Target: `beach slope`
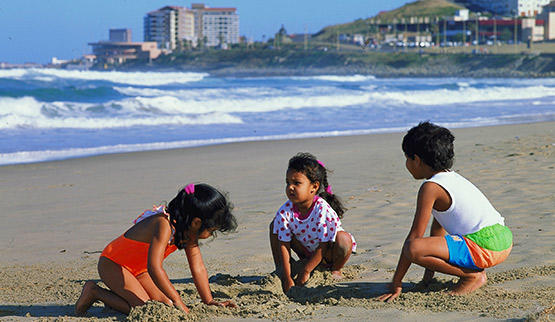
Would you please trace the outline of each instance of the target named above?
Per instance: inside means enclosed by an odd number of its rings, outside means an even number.
[[[459,129],[454,129],[456,153],[454,168],[482,190],[501,214],[514,234],[513,252],[505,262],[488,270],[489,284],[469,296],[451,297],[446,292],[456,279],[440,274],[428,289],[418,284],[424,270],[413,265],[405,278],[404,292],[395,303],[379,303],[373,299],[384,291],[394,271],[403,241],[410,227],[420,181],[414,180],[406,170],[400,146],[403,133],[239,143],[184,149],[108,155],[61,161],[0,167],[0,205],[3,209],[0,235],[0,320],[72,318],[73,306],[86,279],[98,280],[96,262],[103,247],[130,226],[133,219],[142,211],[172,198],[179,188],[190,182],[208,182],[229,193],[239,224],[237,232],[204,242],[201,247],[215,298],[231,298],[240,306],[236,310],[202,306],[192,282],[185,255],[180,252],[169,256],[164,266],[192,313],[187,317],[168,307],[152,303],[132,311],[130,318],[137,320],[214,320],[260,319],[265,320],[436,320],[549,319],[555,304],[555,220],[553,211],[555,204],[555,122]],[[343,198],[348,208],[342,225],[357,238],[358,250],[344,269],[345,279],[339,282],[332,280],[328,272],[315,272],[306,288],[294,288],[287,297],[281,293],[279,280],[271,273],[274,269],[268,242],[268,226],[275,212],[284,201],[284,176],[288,159],[300,150],[313,153],[333,171],[329,179],[335,192]],[[95,303],[84,320],[124,320],[124,316]]]

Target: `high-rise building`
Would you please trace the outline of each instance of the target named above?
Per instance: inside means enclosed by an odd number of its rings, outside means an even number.
[[[462,2],[491,12],[495,14],[506,16],[525,16],[530,17],[535,16],[542,12],[542,7],[548,4],[551,0],[463,0]]]
[[[203,4],[196,3],[192,5],[191,9],[194,13],[195,21],[195,34],[200,39],[205,39],[207,46],[215,46],[227,44],[234,44],[239,42],[239,16],[236,11],[236,8],[213,8],[207,7]]]
[[[200,39],[207,46],[215,46],[227,44],[239,43],[239,17],[236,12],[236,8],[211,8],[207,7],[203,4],[192,4],[191,9],[175,6],[167,6],[151,12],[147,13],[144,19],[144,41],[157,41],[159,48],[173,50],[179,47],[183,41],[190,41],[193,46],[196,46]]]
[[[144,18],[144,40],[157,42],[160,49],[161,48],[171,50],[175,49],[181,41],[185,40],[196,41],[194,34],[194,18],[193,13],[183,7],[173,6],[167,6],[148,13]]]
[[[543,11],[539,18],[543,20],[544,22],[544,39],[547,40],[554,40],[555,38],[555,0],[552,0],[548,5],[544,6]]]

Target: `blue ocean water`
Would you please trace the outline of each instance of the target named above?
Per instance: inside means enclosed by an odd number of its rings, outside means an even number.
[[[63,159],[109,153],[185,147],[241,141],[328,136],[403,131],[425,119],[452,128],[555,120],[555,78],[541,79],[398,78],[378,78],[360,75],[342,76],[262,77],[251,78],[217,77],[202,73],[120,72],[74,71],[51,69],[0,69],[0,165]]]

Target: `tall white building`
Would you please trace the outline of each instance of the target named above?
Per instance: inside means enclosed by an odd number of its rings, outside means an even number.
[[[542,7],[548,4],[551,0],[467,0],[468,3],[478,6],[493,13],[500,15],[507,16],[516,16],[514,15],[531,17],[540,14],[542,11]]]
[[[170,50],[176,49],[183,40],[189,41],[195,46],[199,40],[203,41],[205,46],[224,46],[228,44],[234,44],[239,42],[239,17],[235,8],[211,8],[207,7],[203,4],[192,4],[191,9],[175,6],[167,6],[148,13],[144,18],[144,40],[157,42],[159,48]]]
[[[185,40],[196,42],[194,31],[194,16],[192,12],[183,7],[173,6],[167,6],[148,13],[144,18],[144,40],[158,42],[158,47],[164,49],[173,50],[179,46],[179,42]]]
[[[191,9],[194,13],[195,19],[195,33],[198,38],[205,40],[207,46],[223,46],[226,44],[234,44],[239,42],[239,16],[236,11],[236,8],[213,8],[207,7],[203,4],[193,4]]]

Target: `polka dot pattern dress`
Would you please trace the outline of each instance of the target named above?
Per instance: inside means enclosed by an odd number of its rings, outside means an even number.
[[[312,206],[307,217],[302,220],[300,214],[293,205],[291,201],[287,201],[277,212],[274,221],[273,233],[278,235],[278,239],[283,242],[290,242],[293,237],[297,240],[311,253],[315,251],[321,242],[335,242],[338,231],[344,231],[341,225],[341,221],[336,213],[326,201],[316,195]],[[352,251],[356,253],[356,242],[351,234],[352,244]]]

